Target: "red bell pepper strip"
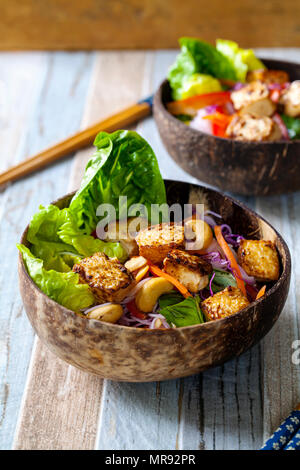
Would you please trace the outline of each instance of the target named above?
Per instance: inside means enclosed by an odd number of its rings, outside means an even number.
[[[191,115],[195,115],[199,109],[203,108],[210,105],[223,105],[230,101],[230,92],[226,91],[216,92],[204,94],[197,95],[181,100],[171,102],[167,104],[167,108],[170,113],[174,115],[183,114]]]
[[[228,115],[218,112],[203,117],[203,119],[207,119],[212,121],[212,129],[213,135],[220,137],[226,137],[226,133],[225,132],[232,118],[232,116]]]
[[[129,310],[131,314],[135,317],[143,320],[147,318],[147,315],[139,310],[136,305],[135,300],[134,298],[133,300],[132,300],[126,304],[127,309]]]
[[[278,103],[281,93],[280,90],[276,89],[272,90],[271,90],[270,94],[270,98],[274,103]]]

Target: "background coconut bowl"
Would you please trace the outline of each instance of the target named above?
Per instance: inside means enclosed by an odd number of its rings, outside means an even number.
[[[186,171],[198,179],[223,190],[246,195],[263,195],[280,194],[300,190],[300,141],[256,142],[244,142],[212,136],[196,130],[183,123],[168,112],[165,105],[171,101],[171,90],[168,82],[166,79],[156,92],[154,99],[154,117],[162,140],[171,157]],[[278,69],[287,71],[292,80],[300,80],[300,64],[280,61],[261,59],[269,69]]]
[[[191,375],[221,364],[230,359],[241,354],[258,342],[271,328],[280,315],[286,299],[290,282],[291,262],[288,247],[279,234],[265,221],[254,212],[235,200],[216,191],[200,186],[166,180],[168,203],[205,203],[206,207],[222,215],[223,219],[232,227],[234,233],[239,233],[248,238],[265,238],[275,242],[281,261],[281,277],[268,291],[264,298],[254,302],[249,307],[238,313],[227,318],[194,326],[177,329],[157,330],[147,330],[127,327],[83,318],[52,300],[39,290],[28,274],[20,254],[19,259],[19,280],[22,299],[31,324],[39,337],[53,353],[68,363],[80,369],[112,380],[134,382],[158,381]],[[67,207],[72,195],[68,195],[55,202],[60,208]],[[27,245],[27,228],[23,234],[21,242]]]

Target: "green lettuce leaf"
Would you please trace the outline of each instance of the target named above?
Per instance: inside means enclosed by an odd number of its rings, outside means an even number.
[[[76,219],[79,227],[89,234],[94,230],[97,223],[104,214],[96,215],[97,208],[101,204],[111,204],[115,208],[117,220],[132,214],[128,212],[129,205],[138,204],[145,204],[149,216],[151,204],[161,204],[166,203],[166,196],[164,183],[160,173],[156,157],[151,147],[140,135],[133,131],[120,130],[110,134],[101,131],[97,136],[94,143],[97,149],[94,155],[89,161],[79,190],[73,198],[70,205],[70,210]],[[127,196],[127,204],[119,205],[120,196]],[[109,213],[107,220],[111,219]]]
[[[179,43],[181,47],[181,51],[177,57],[175,63],[170,68],[167,76],[173,93],[173,99],[177,100],[182,98],[182,89],[186,80],[188,80],[192,75],[197,73],[209,75],[219,79],[237,80],[235,69],[230,60],[209,43],[195,38],[184,37],[179,39]]]
[[[31,278],[42,291],[52,299],[69,309],[77,312],[83,309],[87,308],[95,303],[94,297],[87,284],[80,284],[78,274],[71,271],[69,272],[58,272],[54,270],[45,270],[42,260],[35,257],[26,246],[18,244],[17,246],[21,253],[28,272]]]
[[[281,117],[288,131],[289,137],[292,139],[300,139],[300,118],[296,118],[282,114]]]
[[[100,240],[90,235],[86,235],[83,230],[81,230],[77,227],[75,219],[71,212],[68,209],[65,213],[65,220],[58,230],[58,236],[65,244],[73,247],[76,251],[76,252],[85,257],[91,256],[97,252],[102,252],[111,258],[116,257],[118,258],[120,262],[125,262],[129,255],[120,242],[108,242]]]
[[[105,242],[86,234],[77,227],[75,219],[68,208],[60,209],[56,206],[50,205],[46,207],[40,206],[39,211],[32,217],[27,235],[27,239],[32,245],[32,253],[37,257],[43,260],[45,269],[53,269],[60,272],[67,272],[71,270],[74,264],[78,262],[83,256],[90,256],[97,252],[103,252],[110,257],[116,257],[122,262],[126,260],[128,256],[126,251],[120,243]]]
[[[205,319],[200,307],[200,300],[199,295],[195,297],[189,297],[178,303],[167,306],[158,311],[159,313],[165,317],[167,322],[170,326],[174,325],[177,327],[181,327],[204,323]]]
[[[246,82],[246,76],[248,71],[260,69],[265,68],[264,64],[256,57],[253,50],[249,49],[241,49],[236,42],[228,40],[217,39],[216,44],[216,49],[221,53],[228,58],[234,69],[238,80],[242,82]]]
[[[215,78],[209,75],[201,74],[197,73],[190,76],[184,81],[180,90],[181,96],[181,100],[198,94],[203,94],[222,91],[222,87],[219,81]]]

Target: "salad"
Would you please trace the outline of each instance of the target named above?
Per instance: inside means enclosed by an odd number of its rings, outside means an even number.
[[[158,212],[157,207],[167,207],[166,192],[154,152],[147,142],[136,132],[120,130],[110,134],[102,132],[95,139],[96,152],[89,161],[79,189],[72,198],[68,207],[60,208],[54,205],[41,206],[30,222],[27,234],[28,246],[18,245],[28,273],[39,288],[53,300],[83,317],[137,328],[158,329],[177,328],[217,320],[234,314],[265,294],[267,286],[279,278],[280,266],[275,244],[267,240],[247,240],[232,231],[220,215],[211,212],[207,206],[202,216],[196,211],[181,221],[170,221],[168,211]],[[189,243],[196,239],[198,243]]]
[[[300,81],[291,82],[288,73],[282,70],[269,70],[255,55],[252,49],[242,49],[234,41],[218,39],[215,46],[195,38],[184,37],[179,40],[181,51],[167,75],[170,86],[173,100],[167,104],[168,111],[191,127],[202,132],[219,137],[245,141],[268,141],[300,139]]]

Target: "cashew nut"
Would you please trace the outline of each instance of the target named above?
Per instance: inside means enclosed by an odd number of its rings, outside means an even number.
[[[142,256],[135,256],[126,261],[125,266],[130,272],[133,272],[147,265],[147,260]]]
[[[211,229],[209,225],[203,220],[190,218],[185,223],[185,235],[187,239],[192,239],[192,241],[187,243],[190,245],[187,248],[189,252],[196,253],[200,253],[204,250],[208,248],[208,246],[212,243],[213,239],[213,234]]]
[[[143,279],[143,278],[147,273],[149,269],[149,266],[147,265],[138,270],[136,274],[135,273],[135,278],[136,282],[138,282]]]
[[[136,296],[135,300],[137,308],[143,312],[148,313],[152,312],[155,305],[159,297],[163,294],[169,292],[173,289],[173,285],[168,281],[164,278],[160,277],[156,277],[150,279],[140,288]]]
[[[99,320],[110,323],[115,323],[119,320],[123,313],[123,309],[121,305],[119,304],[108,304],[110,305],[99,306],[99,307],[92,310],[87,314],[87,318]]]

